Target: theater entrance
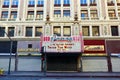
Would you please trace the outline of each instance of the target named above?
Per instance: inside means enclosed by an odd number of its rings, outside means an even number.
[[[62,53],[58,53],[56,54],[47,54],[47,71],[81,71],[82,67],[81,66],[82,63],[81,62],[80,54],[74,54],[64,53],[66,54]]]

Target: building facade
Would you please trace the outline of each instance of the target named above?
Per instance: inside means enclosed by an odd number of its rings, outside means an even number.
[[[38,55],[40,54],[39,50],[40,46],[39,44],[41,33],[45,36],[52,36],[57,33],[57,36],[68,36],[79,35],[81,31],[84,39],[84,52],[82,55],[82,71],[106,71],[104,72],[110,71],[120,71],[119,67],[120,65],[120,64],[113,66],[113,69],[111,70],[111,67],[107,66],[108,64],[110,65],[111,63],[116,61],[119,62],[120,60],[119,58],[114,57],[110,60],[108,56],[112,54],[114,55],[115,54],[119,55],[119,44],[115,50],[111,50],[109,53],[109,49],[114,49],[112,48],[107,47],[107,45],[111,42],[109,40],[114,41],[117,40],[119,43],[120,35],[120,0],[0,0],[0,25],[1,29],[0,34],[0,41],[1,45],[4,41],[6,45],[10,45],[6,43],[9,41],[8,35],[15,42],[13,43],[17,42],[17,45],[16,43],[13,51],[19,55],[24,55],[24,54],[28,55],[35,54],[33,55]],[[9,51],[5,52],[5,50],[0,50],[0,52],[4,54],[5,53],[9,53]],[[18,62],[19,65],[19,60],[16,60],[16,64]],[[19,71],[19,69],[16,65],[15,67],[17,67]],[[119,70],[116,70],[116,66],[117,68]],[[102,63],[100,64],[98,65],[98,63]],[[108,61],[113,60],[110,62]],[[116,43],[115,46],[117,45]],[[116,51],[118,52],[113,52]]]

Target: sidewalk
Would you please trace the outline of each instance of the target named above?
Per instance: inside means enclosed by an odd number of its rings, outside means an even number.
[[[50,72],[44,73],[46,72],[41,72],[35,71],[37,72],[33,71],[35,72],[29,71],[18,71],[16,72],[11,72],[11,73],[9,76],[6,72],[4,75],[1,76],[7,76],[22,77],[105,77],[103,78],[107,77],[111,77],[120,78],[120,72],[114,72],[110,73],[106,72]]]

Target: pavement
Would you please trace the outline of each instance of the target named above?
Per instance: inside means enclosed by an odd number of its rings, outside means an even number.
[[[45,72],[31,71],[15,71],[17,72],[12,72],[9,74],[8,75],[6,71],[3,75],[0,75],[0,76],[4,76],[19,77],[102,77],[106,78],[104,77],[108,78],[106,77],[120,78],[120,72]]]

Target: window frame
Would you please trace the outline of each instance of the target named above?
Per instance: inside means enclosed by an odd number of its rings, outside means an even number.
[[[28,37],[32,37],[33,31],[33,27],[29,26],[30,27],[26,27],[26,29],[25,36]],[[29,30],[28,31],[28,29],[29,29]]]

